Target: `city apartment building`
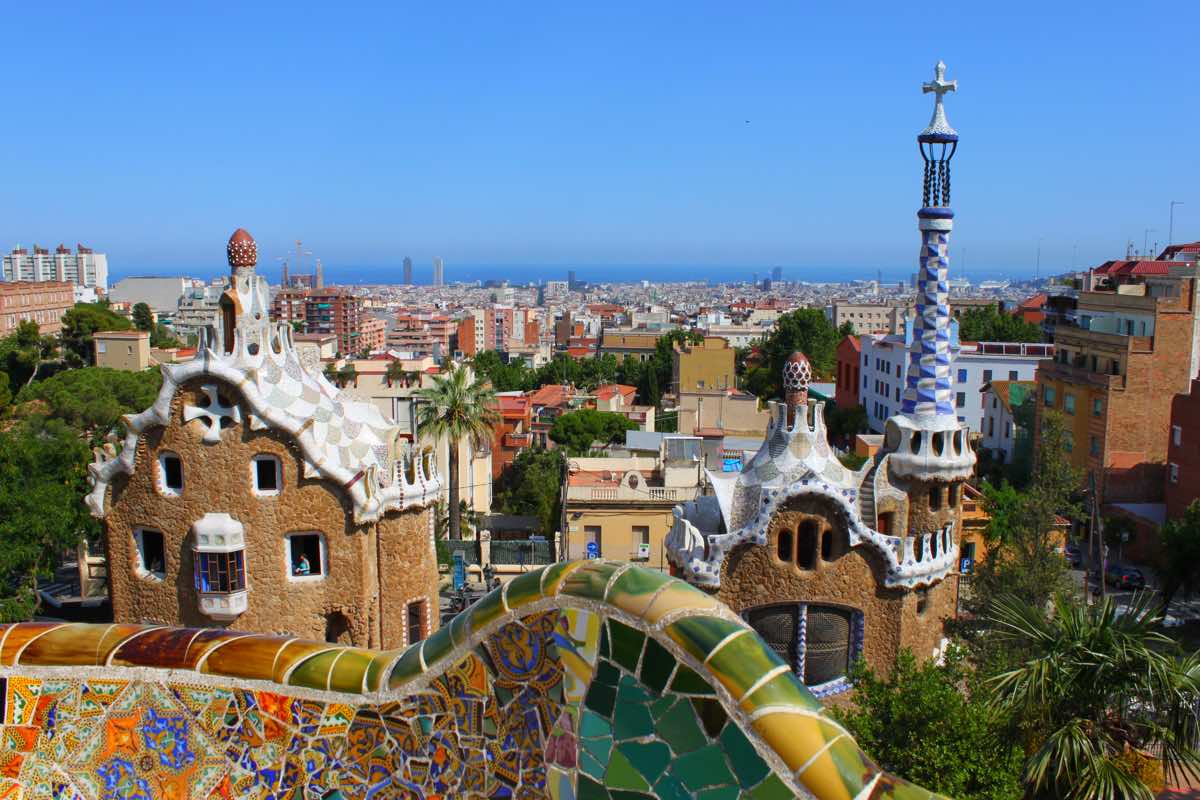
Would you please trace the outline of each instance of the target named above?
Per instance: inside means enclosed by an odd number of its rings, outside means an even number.
[[[950,322],[951,348],[955,355],[955,393],[952,399],[958,420],[976,433],[982,430],[984,405],[981,392],[983,385],[994,380],[1033,381],[1040,361],[1054,354],[1054,345],[1037,343],[959,343],[957,322]],[[907,382],[908,354],[912,333],[912,320],[907,320],[904,335],[870,336],[861,337],[860,403],[866,410],[870,427],[874,432],[882,432],[889,417],[899,411]]]
[[[192,290],[194,283],[190,278],[171,276],[136,276],[122,279],[113,285],[109,293],[109,298],[114,304],[127,303],[130,307],[144,301],[155,314],[171,316],[176,312],[181,298]]]
[[[983,419],[981,429],[980,449],[989,452],[996,461],[1006,464],[1011,463],[1018,432],[1014,411],[1025,403],[1035,393],[1036,383],[1032,381],[993,380],[983,385]]]
[[[200,286],[193,286],[179,298],[176,311],[171,319],[171,328],[181,338],[198,337],[200,330],[216,323],[219,310],[219,300],[226,288],[223,281]]]
[[[726,339],[715,337],[706,337],[698,344],[678,343],[674,345],[672,356],[672,383],[670,391],[677,394],[687,391],[726,390],[736,388],[735,350]]]
[[[1178,519],[1183,515],[1189,505],[1200,497],[1200,378],[1192,378],[1189,394],[1177,394],[1172,400],[1171,421],[1167,454],[1168,462],[1165,494],[1167,519]]]
[[[668,570],[664,542],[674,521],[673,508],[678,504],[694,500],[703,492],[702,443],[698,437],[671,436],[663,438],[658,453],[651,456],[573,458],[566,491],[565,510],[568,525],[563,548],[567,558],[600,558],[639,562],[652,569]]]
[[[108,276],[107,258],[105,254],[95,252],[90,248],[77,244],[75,253],[60,243],[53,254],[35,244],[31,250],[19,246],[3,257],[3,277],[5,281],[51,282],[67,282],[75,286],[106,291]]]
[[[337,352],[344,356],[351,356],[382,347],[385,341],[383,328],[367,323],[374,317],[369,317],[364,309],[363,299],[342,288],[286,289],[278,291],[271,303],[272,320],[298,324],[303,332],[311,334],[333,334],[337,339]]]
[[[702,334],[706,337],[719,337],[729,342],[730,346],[736,348],[745,348],[762,341],[775,327],[769,323],[764,325],[709,324],[700,328]]]
[[[385,332],[385,346],[389,349],[405,353],[428,354],[441,357],[450,353],[452,340],[456,334],[457,326],[449,316],[437,314],[400,312],[396,317],[395,326]]]
[[[498,394],[496,410],[499,416],[498,422],[493,426],[492,473],[494,478],[498,478],[522,450],[532,446],[534,442],[532,408],[529,397],[520,392],[507,392]]]
[[[851,335],[843,338],[836,351],[837,363],[837,372],[835,378],[835,405],[841,409],[851,408],[860,404],[859,387],[861,368],[861,343],[858,337]]]
[[[876,334],[899,334],[903,332],[905,316],[913,312],[913,306],[873,304],[834,303],[826,307],[826,316],[835,328],[840,328],[849,322],[855,335]]]
[[[671,329],[643,329],[602,328],[598,351],[600,355],[613,355],[619,363],[628,358],[645,361],[653,357],[659,339]]]
[[[1175,395],[1188,392],[1200,366],[1197,344],[1198,323],[1196,311],[1199,268],[1196,263],[1176,261],[1111,261],[1092,271],[1096,289],[1079,293],[1074,316],[1057,324],[1055,334],[1056,358],[1041,361],[1037,373],[1037,427],[1047,409],[1060,410],[1067,422],[1072,463],[1086,475],[1095,478],[1099,499],[1105,503],[1161,502],[1166,481],[1172,407]]]
[[[124,331],[112,331],[96,332],[92,335],[94,350],[95,366],[128,371],[141,371],[148,368],[151,362],[151,350],[149,342],[150,335],[148,331],[128,330]]]
[[[21,322],[32,321],[37,323],[41,335],[54,335],[60,333],[62,316],[74,305],[74,289],[72,283],[65,281],[21,281],[0,283],[0,337],[8,336],[15,332]]]

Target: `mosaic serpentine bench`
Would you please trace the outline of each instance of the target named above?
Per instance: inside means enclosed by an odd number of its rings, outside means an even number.
[[[0,628],[3,724],[0,742],[0,798],[417,798],[705,798],[930,798],[930,793],[878,770],[762,641],[721,603],[680,581],[627,563],[563,562],[520,576],[417,645],[387,652],[213,629],[176,629],[125,624],[23,623]]]

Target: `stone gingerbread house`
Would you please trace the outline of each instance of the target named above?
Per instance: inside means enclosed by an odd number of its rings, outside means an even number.
[[[104,521],[111,597],[116,621],[261,631],[370,647],[398,647],[423,638],[438,626],[437,572],[431,506],[441,485],[432,451],[415,449],[373,405],[347,397],[315,370],[300,364],[289,325],[270,322],[267,280],[255,273],[256,244],[239,228],[227,243],[231,277],[219,305],[218,324],[201,332],[196,358],[188,363],[163,365],[163,385],[154,406],[124,419],[125,439],[107,444],[90,468],[93,487],[85,502]]]
[[[943,645],[946,621],[955,615],[963,486],[976,464],[967,427],[956,415],[948,288],[948,243],[951,224],[949,164],[959,138],[946,119],[941,98],[957,84],[944,80],[945,64],[938,64],[935,80],[923,87],[937,96],[933,119],[917,138],[925,161],[923,204],[917,216],[922,237],[914,332],[909,354],[902,410],[886,422],[884,447],[856,472],[845,467],[827,442],[822,403],[808,403],[811,368],[804,354],[794,353],[784,367],[785,403],[771,402],[767,441],[739,475],[708,474],[715,493],[678,506],[667,546],[674,573],[715,594],[754,627],[819,697],[845,690],[848,667],[860,657],[877,670],[887,670],[903,647],[923,658],[936,657]]]

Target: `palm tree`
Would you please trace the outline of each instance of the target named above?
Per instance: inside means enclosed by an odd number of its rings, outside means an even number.
[[[388,363],[385,377],[389,387],[396,382],[402,382],[407,386],[407,380],[408,372],[406,371],[402,362],[398,360],[393,360]]]
[[[420,390],[416,395],[424,402],[418,407],[417,419],[420,433],[435,441],[445,437],[449,443],[449,499],[450,539],[461,540],[461,510],[459,498],[459,483],[457,446],[464,439],[469,440],[472,446],[479,447],[491,440],[493,427],[498,420],[495,393],[487,382],[471,376],[466,367],[456,365],[443,375],[433,375],[433,385]],[[481,546],[476,536],[477,555],[481,557]]]
[[[1026,740],[1025,779],[1028,797],[1079,800],[1151,800],[1154,794],[1145,767],[1156,769],[1151,753],[1161,752],[1162,766],[1168,773],[1195,770],[1200,764],[1197,742],[1200,731],[1200,655],[1179,656],[1174,641],[1156,629],[1161,621],[1157,599],[1145,592],[1120,611],[1110,598],[1089,609],[1060,594],[1054,600],[1052,614],[1009,596],[994,603],[990,619],[996,626],[996,634],[1023,648],[1027,661],[990,679],[997,704],[1014,715]]]

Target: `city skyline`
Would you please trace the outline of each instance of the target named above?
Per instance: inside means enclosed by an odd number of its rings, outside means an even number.
[[[70,108],[91,120],[88,149],[69,146],[73,132],[14,125],[0,132],[0,143],[15,154],[6,176],[23,190],[0,200],[0,246],[78,238],[110,253],[114,274],[190,272],[221,262],[210,244],[232,225],[249,226],[267,254],[282,255],[298,234],[333,272],[357,265],[398,268],[405,253],[426,270],[433,256],[445,257],[450,281],[458,264],[743,265],[870,270],[912,264],[912,166],[906,162],[909,138],[927,120],[911,81],[942,57],[971,91],[956,104],[956,125],[977,143],[957,167],[965,188],[957,204],[970,222],[955,235],[968,264],[1015,270],[1033,266],[1040,241],[1042,262],[1069,268],[1123,256],[1127,241],[1165,244],[1174,199],[1176,240],[1200,238],[1200,170],[1190,144],[1200,112],[1177,98],[1198,80],[1196,64],[1170,47],[1141,49],[1136,73],[1095,43],[1155,41],[1168,17],[1183,30],[1200,12],[1180,2],[1152,16],[1133,8],[1101,13],[1071,5],[1053,9],[1014,6],[997,18],[957,7],[943,10],[947,35],[939,48],[923,47],[923,21],[905,9],[882,6],[854,18],[834,10],[767,6],[751,17],[714,7],[680,16],[677,8],[554,9],[538,16],[483,12],[449,21],[422,10],[349,12],[289,17],[261,8],[238,9],[238,37],[228,36],[229,18],[208,14],[64,15],[53,22],[57,44],[90,63],[84,75],[71,62],[28,71],[36,40],[16,42],[0,58],[21,76],[8,97],[13,108]],[[49,27],[42,10],[14,9],[13,26],[34,30]],[[855,236],[834,232],[852,206]],[[406,48],[394,48],[389,30],[407,30]]]

